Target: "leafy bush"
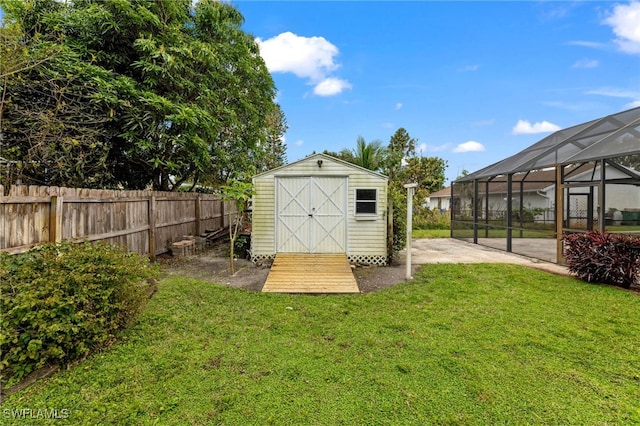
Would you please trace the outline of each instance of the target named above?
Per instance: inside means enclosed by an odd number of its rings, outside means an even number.
[[[425,208],[419,208],[413,220],[415,229],[447,230],[451,228],[451,220],[450,213],[447,211],[441,213],[438,209],[430,209],[425,207]]]
[[[569,271],[585,281],[606,283],[628,288],[638,279],[640,270],[640,238],[622,234],[612,234],[604,232],[592,231],[588,233],[582,233],[564,234],[564,241],[565,245],[564,254]]]
[[[127,326],[143,306],[147,298],[148,281],[157,274],[157,269],[149,266],[146,259],[134,253],[126,253],[122,248],[101,243],[89,244],[60,243],[40,246],[27,253],[11,256],[3,253],[0,257],[0,311],[3,315],[0,319],[0,379],[7,384],[18,381],[30,372],[49,364],[63,364],[85,357],[91,352],[113,341],[116,331]]]
[[[406,190],[389,187],[389,199],[393,204],[393,238],[392,245],[393,253],[390,253],[391,257],[395,257],[397,253],[405,247],[406,239],[406,229],[407,225],[406,220],[407,209]]]

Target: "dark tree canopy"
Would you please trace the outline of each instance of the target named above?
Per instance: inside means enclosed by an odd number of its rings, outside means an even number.
[[[275,166],[283,163],[286,157],[282,136],[286,128],[286,121],[278,105],[274,103],[275,86],[252,36],[242,31],[243,16],[232,5],[212,0],[201,0],[194,5],[191,0],[154,1],[148,0],[76,0],[64,3],[53,0],[0,1],[6,16],[1,35],[20,42],[15,54],[26,51],[35,54],[53,46],[56,50],[53,57],[10,75],[2,69],[3,85],[1,132],[5,135],[2,156],[17,162],[14,178],[31,183],[97,187],[152,188],[162,190],[175,190],[187,183],[192,187],[199,183],[217,187],[230,179],[246,179],[266,165]]]

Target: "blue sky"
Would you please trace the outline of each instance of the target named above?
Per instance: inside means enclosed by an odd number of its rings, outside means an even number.
[[[472,172],[516,153],[556,130],[640,105],[640,2],[550,1],[437,2],[433,1],[237,1],[232,2],[245,17],[244,29],[255,36],[278,89],[277,99],[284,111],[289,127],[285,136],[288,160],[293,162],[314,152],[354,147],[358,135],[369,141],[380,139],[385,146],[395,131],[402,126],[418,141],[419,154],[447,159],[446,179],[453,180],[465,169]]]
[[[312,153],[354,147],[358,135],[369,141],[380,139],[385,146],[397,128],[404,127],[418,142],[421,155],[441,157],[449,162],[445,177],[452,181],[464,169],[471,172],[518,152],[556,130],[640,105],[640,2],[430,2],[337,1],[311,2],[234,1],[245,18],[244,30],[255,36],[278,89],[277,100],[283,108],[289,127],[286,137],[288,161],[294,161]]]

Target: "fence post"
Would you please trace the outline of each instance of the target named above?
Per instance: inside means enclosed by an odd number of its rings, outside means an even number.
[[[155,206],[156,202],[155,197],[152,193],[148,200],[148,209],[149,239],[149,255],[151,263],[156,261],[155,244]]]
[[[62,241],[63,197],[61,196],[51,196],[49,216],[49,241],[53,243],[58,243]]]
[[[199,237],[202,233],[201,226],[201,195],[198,194],[195,200],[195,235]]]
[[[563,166],[558,164],[556,167],[556,175],[555,202],[556,238],[556,263],[560,264],[564,264],[563,244],[564,218],[564,173]]]

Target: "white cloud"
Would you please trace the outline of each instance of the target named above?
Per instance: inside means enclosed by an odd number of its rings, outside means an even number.
[[[295,146],[300,147],[304,145],[304,141],[302,140],[298,140],[295,142]]]
[[[309,37],[299,36],[290,32],[285,32],[266,40],[256,39],[262,56],[270,72],[292,73],[298,77],[307,79],[310,85],[314,85],[314,94],[321,96],[329,96],[337,94],[346,89],[351,88],[351,84],[344,80],[329,76],[341,66],[334,59],[339,53],[338,48],[323,37]]]
[[[586,94],[591,95],[596,95],[608,97],[621,98],[626,98],[632,100],[623,106],[627,109],[635,108],[640,105],[640,90],[634,90],[611,87],[600,87],[602,88],[593,89],[586,92]]]
[[[571,68],[595,68],[599,66],[599,62],[598,60],[586,59],[581,59],[573,64]]]
[[[631,90],[612,87],[603,87],[601,88],[593,89],[586,92],[586,94],[593,95],[597,95],[610,97],[629,98],[640,98],[640,91]]]
[[[549,3],[543,3],[540,5],[545,6],[545,10],[541,10],[540,17],[544,20],[558,20],[563,18],[569,14],[577,5],[574,3],[551,2]]]
[[[419,153],[432,152],[440,152],[448,150],[451,145],[447,143],[446,143],[442,145],[429,145],[425,143],[421,143],[416,149]]]
[[[458,68],[457,72],[473,72],[479,70],[480,66],[476,64],[472,64],[474,65],[469,65],[462,67]]]
[[[447,143],[440,145],[432,145],[424,144],[425,143],[421,144],[419,148],[419,152],[440,152],[448,150],[451,146],[451,144]]]
[[[474,141],[467,141],[467,142],[457,145],[453,150],[454,153],[477,152],[481,151],[485,151],[485,147],[481,143]]]
[[[332,77],[325,79],[319,83],[315,86],[313,91],[315,95],[322,96],[332,96],[340,93],[346,89],[351,89],[351,84],[344,80]]]
[[[400,110],[403,106],[403,104],[401,103],[396,103],[395,108],[396,110]]]
[[[553,132],[561,129],[559,126],[554,124],[547,121],[537,122],[532,125],[529,121],[523,120],[518,120],[517,124],[513,127],[512,132],[514,135],[525,134],[531,134]]]
[[[633,108],[640,107],[640,100],[636,100],[638,101],[634,101],[627,104],[625,106],[626,109],[631,109]]]
[[[572,45],[591,48],[598,49],[603,49],[607,47],[608,46],[604,43],[587,41],[570,41],[566,44]]]
[[[640,54],[640,2],[636,1],[626,4],[617,4],[613,9],[609,17],[603,22],[610,26],[617,37],[615,41],[618,45],[621,51],[631,54]]]
[[[266,40],[256,39],[262,56],[270,72],[290,72],[299,77],[321,80],[325,75],[337,69],[338,65],[334,62],[334,58],[338,53],[338,48],[322,37],[302,37],[289,32],[285,32]]]

